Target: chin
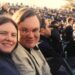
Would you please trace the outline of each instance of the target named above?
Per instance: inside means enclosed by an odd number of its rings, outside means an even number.
[[[28,45],[28,48],[34,48],[36,46],[34,45]]]
[[[2,51],[6,53],[11,53],[12,51],[12,49],[6,49]]]
[[[11,53],[11,51],[2,51],[5,53]]]

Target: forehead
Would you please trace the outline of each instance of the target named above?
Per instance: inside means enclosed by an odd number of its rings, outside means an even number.
[[[14,23],[8,22],[6,23],[5,23],[1,25],[0,26],[0,30],[5,30],[10,31],[8,30],[13,31],[15,31],[13,32],[17,31],[16,27],[12,24]]]
[[[31,28],[40,27],[40,23],[38,18],[36,17],[38,16],[32,16],[27,18],[25,20],[19,24],[19,27]]]

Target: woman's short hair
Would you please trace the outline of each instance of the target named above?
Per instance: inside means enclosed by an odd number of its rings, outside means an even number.
[[[10,22],[14,25],[17,30],[18,30],[17,25],[12,19],[4,16],[0,16],[0,25],[4,24],[5,23]]]

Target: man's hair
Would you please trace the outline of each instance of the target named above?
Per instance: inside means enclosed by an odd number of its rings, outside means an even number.
[[[35,16],[35,14],[40,22],[40,17],[38,15],[35,11],[34,9],[26,8],[22,8],[16,12],[12,17],[15,22],[16,20],[16,24],[17,22],[18,24],[23,21],[27,18],[33,16]]]

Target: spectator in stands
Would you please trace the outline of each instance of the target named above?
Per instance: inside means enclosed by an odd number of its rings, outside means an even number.
[[[58,29],[59,25],[58,22],[59,24],[59,22],[55,20],[51,22],[51,28],[52,26],[51,35],[50,43],[51,43],[53,47],[56,52],[57,54],[58,52],[58,55],[64,56],[64,54],[62,44],[60,36],[59,27]],[[51,40],[52,40],[52,41],[51,42]]]
[[[39,47],[46,58],[55,56],[53,52],[52,54],[53,51],[53,47],[50,45],[49,41],[51,34],[51,30],[50,25],[48,19],[44,18],[41,19],[41,23],[40,36],[40,40]],[[52,52],[51,53],[51,51],[52,51]]]
[[[8,16],[6,17],[11,17],[11,15],[9,11],[10,11],[10,7],[9,3],[3,3],[1,7],[0,14],[1,15]]]
[[[40,21],[38,15],[33,11],[35,10],[31,9],[22,8],[16,12],[13,16],[13,19],[17,22],[18,26],[18,28],[20,31],[20,39],[19,43],[20,43],[16,50],[13,52],[13,59],[16,64],[17,67],[20,72],[21,75],[51,75],[49,66],[48,65],[46,61],[39,48],[38,47],[38,42],[40,38]]]
[[[59,44],[54,43],[54,42],[53,40],[49,41],[50,39],[54,39],[55,41],[56,42],[59,42],[57,41],[56,41],[57,40],[51,37],[52,33],[51,32],[53,28],[51,28],[51,26],[49,22],[48,23],[48,19],[44,18],[41,20],[41,24],[40,35],[41,33],[40,39],[41,37],[39,47],[42,52],[44,55],[51,68],[52,75],[57,75],[58,70],[62,64],[62,58],[60,57],[62,57],[61,53],[63,52],[62,49],[61,49]],[[59,45],[60,51],[56,49],[58,49],[59,48],[55,49],[55,47],[58,47]],[[55,35],[54,37],[56,38]],[[53,41],[53,42],[52,43],[52,41]],[[55,46],[54,47],[54,45],[55,45]]]
[[[20,75],[20,74],[17,69],[12,59],[12,54],[13,50],[17,47],[17,28],[16,23],[12,20],[6,17],[2,17],[1,15],[0,20],[0,75]]]

